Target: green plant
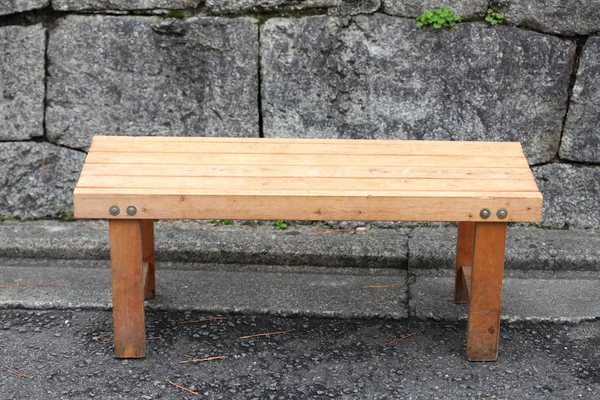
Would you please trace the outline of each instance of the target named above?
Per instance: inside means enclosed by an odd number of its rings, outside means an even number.
[[[10,214],[5,214],[7,215],[0,215],[0,222],[7,221],[16,221],[16,218],[14,217]]]
[[[70,220],[74,219],[74,213],[70,211],[69,211],[63,206],[58,206],[58,210],[56,215],[57,217],[58,218],[64,220]]]
[[[438,8],[433,11],[428,11],[418,16],[417,21],[417,27],[421,27],[427,25],[433,25],[434,28],[437,29],[444,27],[449,27],[454,28],[456,25],[456,23],[461,21],[461,17],[457,14],[454,13],[450,7],[446,7],[442,8]]]
[[[487,13],[487,15],[484,20],[493,25],[500,24],[503,22],[504,18],[504,14],[495,12],[492,8],[488,8]]]
[[[288,224],[287,224],[282,220],[277,220],[274,225],[275,227],[275,229],[279,229],[284,230],[288,228]]]
[[[171,10],[166,14],[166,18],[184,19],[185,18],[185,14],[183,11],[179,11]]]
[[[210,223],[214,226],[218,226],[223,225],[228,226],[233,225],[233,222],[230,220],[211,220]]]

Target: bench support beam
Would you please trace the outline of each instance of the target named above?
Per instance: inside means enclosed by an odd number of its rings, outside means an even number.
[[[464,304],[468,303],[468,296],[467,289],[464,284],[462,266],[473,266],[474,235],[475,233],[475,222],[459,222],[458,227],[458,235],[456,255],[455,293],[455,304]]]
[[[153,299],[155,295],[155,268],[154,245],[154,220],[141,220],[142,238],[142,245],[143,261],[148,263],[148,273],[145,288],[145,300]]]
[[[141,220],[121,220],[111,219],[109,223],[113,309],[114,341],[116,358],[140,358],[145,357],[145,334],[144,295],[145,285],[143,273],[142,226]]]
[[[471,361],[497,361],[502,295],[502,284],[504,268],[504,262],[507,224],[500,222],[475,223],[473,263],[471,287],[469,303],[469,311],[467,349],[467,358]]]

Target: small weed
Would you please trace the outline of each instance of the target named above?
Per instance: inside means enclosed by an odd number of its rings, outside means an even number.
[[[535,227],[539,229],[550,230],[568,230],[568,227],[564,226],[565,227],[557,227],[549,226],[541,224],[535,224]]]
[[[456,25],[456,23],[461,21],[461,17],[457,14],[454,13],[450,7],[445,7],[443,8],[439,8],[432,11],[428,11],[420,15],[417,19],[417,27],[422,27],[426,25],[432,25],[436,30],[443,27],[447,27],[454,28]]]
[[[70,211],[68,211],[65,207],[61,206],[58,206],[58,210],[56,215],[58,219],[65,220],[73,220],[74,218],[74,213]]]
[[[178,11],[172,10],[168,12],[165,17],[167,18],[184,19],[185,17],[185,13],[182,11]]]
[[[288,224],[287,224],[282,220],[277,220],[274,225],[275,229],[277,229],[284,230],[288,228]]]
[[[485,17],[485,21],[486,21],[492,25],[500,24],[503,22],[504,18],[504,14],[495,12],[492,8],[488,8],[487,12],[487,16]]]
[[[373,228],[369,225],[366,225],[365,228],[366,231],[369,231]]]
[[[7,221],[16,221],[16,218],[10,214],[5,214],[7,215],[0,215],[0,222]]]
[[[214,226],[219,226],[223,225],[228,226],[233,225],[233,221],[229,220],[211,220],[210,223]]]

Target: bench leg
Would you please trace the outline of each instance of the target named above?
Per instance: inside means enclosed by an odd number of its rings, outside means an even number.
[[[145,283],[145,299],[147,300],[155,298],[155,269],[154,246],[154,220],[141,220],[142,238],[142,249],[143,261],[148,263],[147,279]]]
[[[144,304],[143,262],[142,247],[142,232],[140,220],[109,220],[112,286],[114,337],[115,354],[117,358],[140,358],[145,357],[145,327]]]
[[[502,295],[502,287],[507,224],[502,222],[475,223],[475,233],[471,289],[471,295],[469,301],[469,310],[467,348],[467,358],[471,361],[497,361]]]
[[[474,239],[475,227],[475,222],[459,222],[458,227],[458,236],[456,254],[455,292],[455,304],[464,304],[468,303],[468,293],[464,283],[462,268],[464,266],[473,266],[473,260]]]

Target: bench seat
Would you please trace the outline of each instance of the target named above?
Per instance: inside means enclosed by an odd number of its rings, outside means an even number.
[[[143,137],[95,136],[74,192],[75,218],[108,218],[110,223],[115,349],[118,357],[141,357],[145,355],[143,299],[154,296],[153,219],[333,220],[398,221],[459,221],[459,240],[457,246],[456,303],[470,302],[469,321],[468,358],[474,360],[492,360],[497,358],[497,351],[506,228],[506,222],[540,221],[542,211],[542,198],[519,143],[429,141],[310,139]]]

